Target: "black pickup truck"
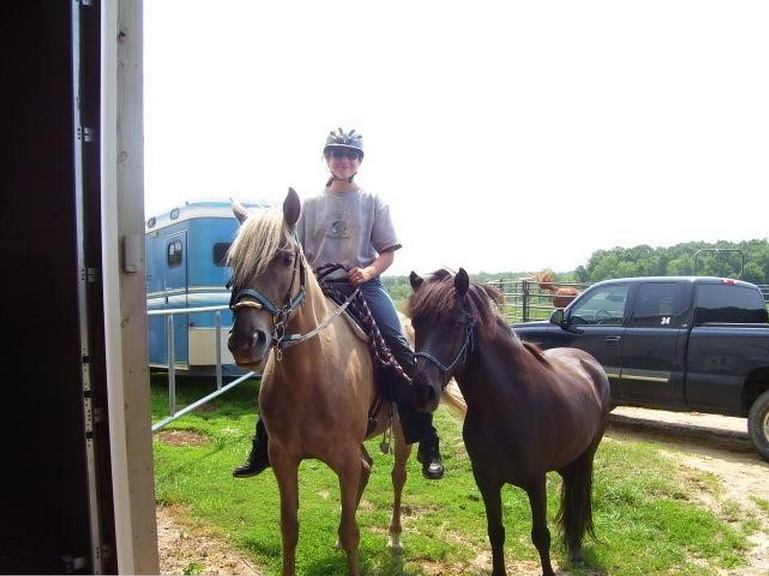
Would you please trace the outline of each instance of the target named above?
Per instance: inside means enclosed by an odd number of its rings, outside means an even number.
[[[704,277],[640,277],[604,281],[590,286],[566,308],[555,310],[549,321],[516,324],[513,329],[523,339],[547,348],[566,346],[580,348],[593,354],[603,365],[610,379],[613,404],[681,411],[695,411],[748,418],[748,432],[753,443],[763,458],[769,460],[769,326],[764,298],[757,286],[738,280]]]

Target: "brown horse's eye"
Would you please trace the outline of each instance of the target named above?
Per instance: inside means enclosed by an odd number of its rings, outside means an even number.
[[[282,256],[282,262],[284,266],[289,267],[293,265],[294,259],[294,255],[291,253],[287,253]]]

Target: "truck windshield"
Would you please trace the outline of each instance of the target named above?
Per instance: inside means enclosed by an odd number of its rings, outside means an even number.
[[[767,312],[766,305],[759,291],[745,286],[721,284],[704,284],[697,287],[695,318],[695,323],[699,324],[711,322],[728,323],[767,323]]]

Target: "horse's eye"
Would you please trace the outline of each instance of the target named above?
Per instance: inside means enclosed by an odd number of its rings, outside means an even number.
[[[284,266],[289,267],[293,265],[294,258],[293,254],[287,254],[283,255],[283,262]]]

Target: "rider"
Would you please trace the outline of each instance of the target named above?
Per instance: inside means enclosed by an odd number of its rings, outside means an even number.
[[[350,271],[339,270],[346,281],[335,286],[341,291],[349,293],[359,286],[380,331],[392,354],[409,377],[415,371],[414,354],[404,334],[394,305],[378,277],[393,263],[395,251],[401,247],[396,236],[387,205],[379,196],[364,191],[353,180],[364,157],[362,136],[354,130],[346,132],[339,128],[338,132],[330,132],[322,152],[331,175],[322,194],[304,202],[297,226],[297,232],[309,264],[314,269],[327,264],[344,264]],[[407,399],[407,381],[388,370],[405,438],[407,443],[419,442],[418,459],[422,464],[423,475],[429,479],[441,479],[444,471],[439,449],[439,439],[432,422],[432,413],[417,412]],[[269,466],[267,431],[259,417],[248,460],[232,472],[235,477],[249,477],[260,473]]]

